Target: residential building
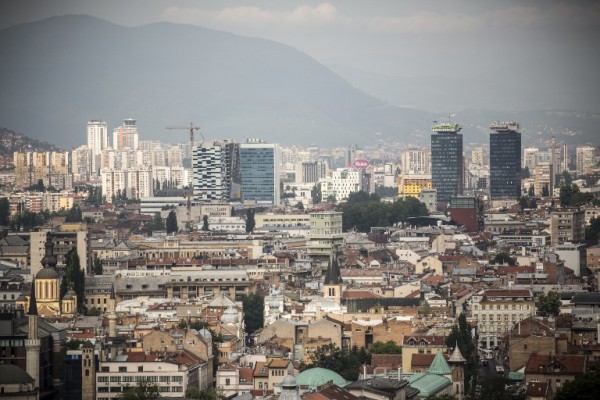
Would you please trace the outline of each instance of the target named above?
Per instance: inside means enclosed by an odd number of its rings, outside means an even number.
[[[401,153],[401,174],[431,174],[431,149],[421,149],[413,148],[411,149],[403,150]]]
[[[317,182],[321,179],[325,178],[327,171],[327,164],[323,161],[314,161],[310,162],[301,162],[296,164],[295,179],[295,183],[313,183]]]
[[[551,212],[550,228],[551,234],[552,246],[562,245],[568,242],[575,243],[582,243],[585,239],[585,224],[584,211],[576,209],[561,209],[556,211]]]
[[[584,174],[588,172],[588,169],[596,165],[596,160],[597,148],[594,146],[576,146],[576,170],[578,174]]]
[[[484,211],[483,202],[481,198],[477,196],[456,196],[451,198],[450,213],[451,218],[459,225],[463,225],[468,232],[481,232],[484,228]]]
[[[525,368],[525,381],[527,385],[533,382],[544,382],[550,384],[552,389],[552,393],[556,393],[563,385],[572,381],[578,376],[586,372],[586,357],[579,355],[551,355],[531,354]]]
[[[477,333],[479,337],[480,345],[489,348],[492,346],[497,346],[501,337],[511,330],[515,324],[529,317],[535,313],[535,303],[532,291],[528,289],[489,289],[482,290],[473,295],[472,315],[477,325]]]
[[[114,129],[113,134],[113,139],[112,148],[115,150],[122,150],[127,148],[134,151],[138,149],[139,143],[139,135],[138,130],[135,119],[125,119],[122,125]]]
[[[108,148],[108,129],[106,121],[96,120],[92,120],[87,122],[87,148],[92,152],[91,163],[92,172],[97,175],[100,170],[100,157],[103,149]]]
[[[432,180],[431,175],[419,174],[403,174],[399,176],[398,189],[398,195],[401,199],[408,196],[418,198],[420,194],[423,190],[430,190],[432,187]]]
[[[325,178],[320,181],[322,197],[323,201],[325,201],[329,198],[334,197],[336,202],[345,201],[351,193],[359,192],[361,190],[362,180],[361,178],[362,174],[362,170],[351,168],[339,168],[334,171],[332,171],[331,176]]]
[[[204,141],[201,145],[194,147],[193,154],[193,166],[194,196],[197,200],[204,201],[227,201],[234,196],[231,195],[238,189],[240,178],[239,149],[239,145],[230,141]]]

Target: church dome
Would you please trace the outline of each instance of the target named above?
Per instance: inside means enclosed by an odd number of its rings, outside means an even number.
[[[35,279],[59,279],[60,277],[57,271],[53,268],[42,268],[36,275]]]
[[[236,310],[235,311],[231,305],[224,311],[224,312],[222,316],[221,317],[221,322],[227,324],[236,324],[239,322],[238,313]]]
[[[282,388],[286,388],[293,389],[297,387],[297,384],[295,378],[290,374],[288,374],[284,380],[282,382]]]

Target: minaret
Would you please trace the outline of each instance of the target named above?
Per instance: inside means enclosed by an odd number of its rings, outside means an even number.
[[[108,337],[117,337],[116,321],[117,323],[116,308],[116,300],[115,295],[114,286],[112,286],[109,300],[108,321]]]
[[[38,315],[35,288],[35,278],[32,283],[32,286],[29,303],[28,318],[28,336],[25,341],[26,353],[26,371],[34,380],[35,384],[38,389],[37,394],[37,398],[39,398],[39,392],[41,391],[39,375],[40,373],[40,352],[41,342],[38,336]]]
[[[464,396],[464,365],[466,361],[462,355],[457,343],[451,356],[448,361],[452,369],[452,375],[453,395],[459,400],[463,400]]]

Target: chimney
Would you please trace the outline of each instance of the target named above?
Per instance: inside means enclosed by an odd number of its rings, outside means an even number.
[[[402,367],[398,367],[398,381],[402,381],[403,377],[402,379]]]
[[[366,379],[367,377],[367,375],[366,364],[363,364],[363,379]]]

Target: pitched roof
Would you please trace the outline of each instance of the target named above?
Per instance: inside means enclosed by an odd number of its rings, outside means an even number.
[[[585,367],[586,363],[585,356],[571,355],[543,355],[531,354],[525,368],[525,374],[550,374],[554,375],[559,374],[580,374],[585,372]]]
[[[452,373],[452,371],[450,367],[444,358],[442,352],[438,351],[434,358],[432,363],[428,370],[428,374],[444,375],[448,375]]]

